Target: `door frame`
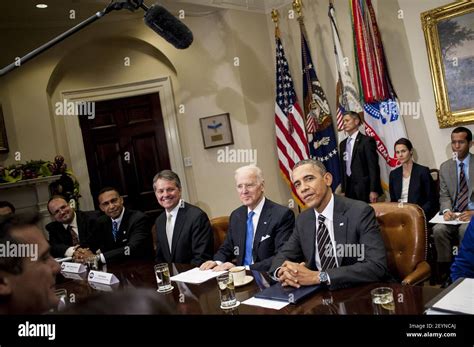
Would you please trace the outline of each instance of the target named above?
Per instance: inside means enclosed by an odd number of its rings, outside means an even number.
[[[155,79],[116,85],[101,87],[60,92],[61,101],[65,99],[72,102],[79,101],[102,101],[154,93],[159,93],[165,130],[171,168],[181,178],[182,188],[182,196],[185,201],[189,201],[189,197],[180,142],[172,85],[170,76],[166,76]],[[89,184],[90,180],[88,170],[82,135],[78,117],[64,117],[64,124],[66,136],[66,140],[69,150],[72,169],[80,185],[80,190],[82,197],[81,205],[83,210],[93,210],[94,206]]]

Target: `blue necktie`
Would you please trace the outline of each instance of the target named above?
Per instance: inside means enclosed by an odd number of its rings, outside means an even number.
[[[113,221],[112,225],[113,229],[112,230],[115,242],[117,240],[118,236],[118,231],[119,233],[118,227],[118,223],[115,221]]]
[[[254,234],[253,230],[253,222],[252,217],[256,213],[252,211],[248,213],[247,225],[246,244],[245,248],[245,252],[244,265],[250,265],[252,262],[252,254],[253,238]]]

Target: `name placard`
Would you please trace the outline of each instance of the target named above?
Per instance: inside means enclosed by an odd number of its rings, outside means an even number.
[[[100,271],[96,271],[92,270],[94,271],[90,271],[88,277],[88,281],[91,282],[110,285],[112,284],[119,283],[119,281],[117,277],[113,274]]]
[[[87,270],[84,264],[80,263],[67,262],[63,262],[61,265],[61,272],[63,272],[76,273],[76,274],[85,272]]]

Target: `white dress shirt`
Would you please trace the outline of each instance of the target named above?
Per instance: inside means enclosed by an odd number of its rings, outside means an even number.
[[[171,229],[173,232],[171,235],[171,241],[173,234],[178,212],[181,207],[182,205],[183,207],[183,201],[181,198],[179,202],[171,211],[168,212],[167,210],[165,211],[166,215],[166,221],[171,213]],[[171,244],[169,244],[169,248],[171,251]]]
[[[124,206],[120,215],[117,219],[111,219],[112,223],[115,221],[117,224],[117,230],[121,229],[120,228],[121,222],[123,218],[125,210],[125,208]],[[101,252],[100,255],[101,263],[106,264],[106,261],[104,256]]]

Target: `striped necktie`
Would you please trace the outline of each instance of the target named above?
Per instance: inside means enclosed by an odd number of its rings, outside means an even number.
[[[72,240],[72,246],[75,246],[79,244],[79,241],[78,236],[74,230],[75,229],[71,226],[73,225],[68,225],[67,230],[70,232]]]
[[[457,212],[461,212],[465,211],[468,205],[468,187],[467,182],[463,168],[464,167],[464,163],[462,161],[459,165],[460,172],[459,177],[459,191],[457,197]]]
[[[317,241],[317,245],[321,266],[321,271],[325,271],[329,269],[333,268],[337,266],[336,261],[333,250],[330,237],[329,232],[324,222],[326,218],[320,213],[318,217]]]

